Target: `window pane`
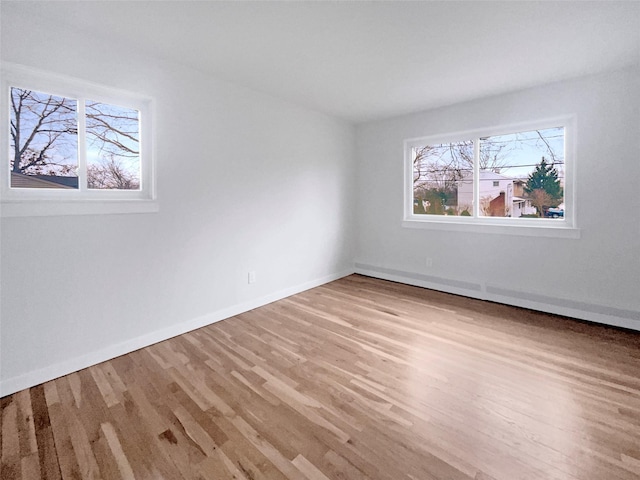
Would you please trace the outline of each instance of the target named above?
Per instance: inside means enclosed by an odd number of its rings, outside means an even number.
[[[75,100],[35,91],[11,87],[10,122],[10,152],[11,188],[33,188],[78,189],[77,169],[78,163],[77,116],[77,104]]]
[[[141,177],[139,139],[140,135],[139,122],[139,114],[137,110],[97,102],[87,101],[85,106],[86,112],[87,170],[87,184],[89,189],[106,189],[139,190]]]
[[[480,176],[479,180],[480,216],[486,216],[520,218],[524,217],[541,218],[564,218],[564,127],[552,128],[488,137],[480,139]]]
[[[413,148],[413,214],[442,215],[459,215],[468,216],[473,214],[473,140],[459,142],[421,146]]]

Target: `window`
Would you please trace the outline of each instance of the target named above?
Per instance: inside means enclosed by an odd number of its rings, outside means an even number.
[[[572,147],[573,121],[570,117],[542,122],[415,139],[405,141],[406,172],[405,189],[405,226],[414,227],[418,224],[442,223],[487,226],[502,226],[565,229],[575,228],[573,193],[573,151]]]
[[[91,213],[127,213],[155,211],[153,165],[151,142],[151,100],[141,96],[13,65],[3,65],[2,86],[2,143],[9,148],[3,148],[0,157],[2,180],[2,216]]]

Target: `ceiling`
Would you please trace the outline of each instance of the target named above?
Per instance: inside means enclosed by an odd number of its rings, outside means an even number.
[[[229,81],[356,123],[427,109],[521,89],[550,82],[640,64],[640,2],[537,2],[451,2],[368,2],[327,1],[311,2],[220,2],[216,1],[116,2],[17,2],[2,0],[1,12],[11,18],[37,15],[60,28],[72,27],[121,45],[187,65]]]

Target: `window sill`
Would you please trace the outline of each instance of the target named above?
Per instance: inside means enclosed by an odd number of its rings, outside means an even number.
[[[447,231],[480,233],[525,236],[568,238],[576,239],[580,238],[580,229],[570,226],[565,223],[560,221],[555,225],[543,224],[529,224],[525,223],[507,224],[505,222],[482,220],[481,221],[470,219],[467,221],[463,221],[451,218],[453,220],[417,219],[403,220],[402,227],[406,228]],[[549,222],[556,222],[556,220],[549,220]]]
[[[157,200],[139,200],[116,200],[50,201],[35,200],[31,201],[2,201],[0,208],[0,214],[1,218],[14,217],[53,216],[84,215],[127,214],[153,213],[160,211]]]

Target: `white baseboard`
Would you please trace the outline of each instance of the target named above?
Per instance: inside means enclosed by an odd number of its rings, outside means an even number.
[[[640,312],[534,294],[507,289],[498,286],[486,285],[369,265],[355,263],[355,270],[344,271],[317,279],[239,304],[123,342],[15,377],[0,381],[0,397],[34,386],[168,339],[237,315],[287,297],[355,273],[373,277],[494,302],[501,303],[618,327],[640,331]]]
[[[116,344],[108,346],[102,349],[58,363],[15,377],[1,380],[0,385],[0,397],[37,385],[128,353],[234,316],[315,287],[319,286],[349,275],[355,272],[350,270],[329,275],[252,300],[239,304],[202,316]]]
[[[589,303],[510,289],[495,285],[475,283],[405,271],[371,265],[355,263],[355,273],[373,277],[469,297],[484,300],[555,314],[607,325],[640,331],[640,311],[623,309],[615,307]]]

